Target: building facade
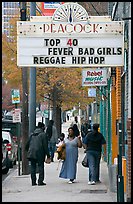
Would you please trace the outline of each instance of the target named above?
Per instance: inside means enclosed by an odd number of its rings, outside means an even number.
[[[113,102],[112,103],[112,124],[115,124],[114,125],[114,130],[112,125],[112,139],[114,134],[115,135],[119,136],[117,133],[117,126],[120,121],[121,125],[122,131],[121,138],[118,137],[114,139],[114,147],[112,142],[112,154],[117,155],[115,154],[119,154],[120,148],[119,142],[120,143],[121,141],[122,147],[122,173],[124,177],[124,192],[126,193],[127,201],[131,201],[131,2],[109,2],[109,8],[108,6],[109,15],[111,15],[113,21],[124,21],[124,65],[122,68],[116,67],[116,69],[112,70],[112,85],[113,89],[111,94],[113,94],[112,96],[113,100],[112,101],[116,101],[116,102],[113,106]],[[116,147],[117,144],[117,149]],[[113,164],[113,159],[112,162]]]
[[[10,24],[10,19],[13,18],[18,18],[19,8],[19,2],[2,2],[2,32],[4,35],[5,33],[7,37],[10,38],[11,38],[11,30],[12,28]]]

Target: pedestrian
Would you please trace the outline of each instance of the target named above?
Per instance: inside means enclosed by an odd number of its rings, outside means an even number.
[[[79,136],[80,136],[80,132],[76,123],[75,125],[74,123],[73,127],[74,133],[76,137]]]
[[[56,144],[56,147],[58,147],[63,144],[65,136],[65,134],[63,133],[61,133],[60,138],[58,140],[58,144]]]
[[[88,120],[84,121],[83,122],[81,125],[81,132],[82,142],[84,143],[85,136],[90,132],[91,132],[91,126],[88,122]]]
[[[75,115],[74,120],[71,124],[70,126],[73,127],[74,123],[75,124],[78,126],[79,132],[81,128],[80,126],[80,123],[78,121],[78,117],[76,116]]]
[[[67,119],[69,122],[69,114],[67,114]]]
[[[89,166],[89,179],[88,184],[93,185],[91,184],[95,184],[101,181],[99,179],[100,163],[102,149],[102,145],[105,145],[106,143],[104,136],[99,132],[98,133],[99,124],[93,124],[93,131],[87,134],[85,138],[83,146],[86,148],[87,157]]]
[[[47,163],[50,163],[50,154],[48,148],[48,139],[45,132],[44,131],[44,127],[45,127],[43,123],[39,122],[38,125],[38,127],[34,130],[33,134],[31,134],[28,141],[26,145],[26,149],[28,153],[27,153],[29,161],[31,162],[31,176],[32,186],[33,186],[37,185],[36,180],[36,169],[38,164],[38,173],[39,171],[38,184],[39,186],[44,185],[46,185],[47,184],[43,182],[44,180],[44,162],[47,161]]]
[[[82,146],[81,138],[80,136],[76,137],[74,133],[73,127],[69,127],[68,130],[68,137],[64,139],[64,141],[66,148],[66,158],[63,162],[62,160],[62,165],[59,175],[60,178],[69,179],[68,183],[71,184],[73,183],[76,178],[77,169],[78,153],[78,148],[81,148]]]
[[[56,150],[56,145],[58,142],[58,136],[56,127],[54,125],[54,121],[52,120],[50,120],[47,128],[46,129],[46,134],[48,138],[48,145],[51,158],[51,162],[54,162],[54,154]]]

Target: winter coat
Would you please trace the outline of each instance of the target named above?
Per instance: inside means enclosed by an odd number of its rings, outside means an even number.
[[[53,125],[52,128],[52,135],[49,141],[51,143],[58,143],[58,135],[56,127]]]
[[[80,132],[81,128],[81,124],[80,126],[79,122],[73,121],[70,126],[73,127],[74,124],[76,124]]]
[[[81,125],[81,136],[84,137],[86,136],[89,131],[90,133],[91,126],[87,123],[85,123]]]
[[[73,126],[74,134],[76,137],[80,135],[80,134],[77,124],[74,124]]]
[[[48,138],[46,136],[46,132],[45,134],[41,128],[36,128],[33,134],[31,134],[31,135],[28,142],[26,146],[26,150],[28,151],[27,156],[27,157],[29,160],[34,159],[39,162],[44,162],[45,160],[46,154],[49,159],[50,156],[48,148]]]

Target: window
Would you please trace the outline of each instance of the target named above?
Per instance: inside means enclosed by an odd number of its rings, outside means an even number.
[[[4,29],[8,29],[9,28],[9,24],[7,23],[4,24]]]
[[[4,2],[4,7],[7,8],[8,4],[8,2]]]

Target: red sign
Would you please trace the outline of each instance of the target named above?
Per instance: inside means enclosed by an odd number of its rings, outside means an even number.
[[[56,9],[62,4],[64,4],[64,2],[42,2],[42,12],[44,16],[52,16]]]

